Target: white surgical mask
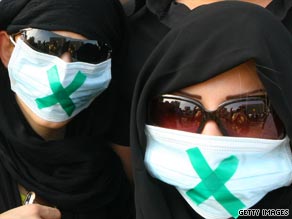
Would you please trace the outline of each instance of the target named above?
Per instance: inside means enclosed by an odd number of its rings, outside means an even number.
[[[38,116],[46,121],[57,122],[63,122],[73,117],[90,105],[92,101],[108,87],[111,79],[111,58],[99,64],[93,64],[78,62],[67,63],[58,57],[38,52],[32,49],[20,39],[18,39],[8,65],[8,70],[11,84],[11,88],[24,103]]]
[[[154,177],[164,182],[174,186],[191,207],[199,214],[204,217],[210,219],[224,219],[232,217],[238,218],[238,210],[250,208],[263,198],[267,193],[281,187],[290,185],[292,181],[292,157],[288,137],[281,140],[272,140],[264,139],[218,136],[210,136],[168,129],[146,125],[147,145],[144,162],[150,174]]]

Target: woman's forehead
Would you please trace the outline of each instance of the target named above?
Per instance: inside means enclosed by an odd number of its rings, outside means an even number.
[[[212,97],[220,98],[221,99],[225,99],[229,96],[238,95],[247,93],[251,92],[255,90],[262,90],[263,86],[260,80],[256,71],[255,62],[247,62],[229,70],[218,75],[208,80],[201,83],[186,87],[180,90],[181,92],[186,93],[192,95],[196,95],[201,97],[201,99],[212,99]]]

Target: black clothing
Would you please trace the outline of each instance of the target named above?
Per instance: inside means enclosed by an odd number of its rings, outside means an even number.
[[[55,0],[46,1],[32,0],[2,0],[0,3],[0,29],[6,30],[10,33],[15,33],[21,29],[29,27],[50,30],[59,30],[68,31],[81,34],[89,39],[102,40],[115,48],[119,46],[121,37],[123,36],[124,14],[122,7],[118,0],[104,1],[84,0],[81,5],[80,0],[65,0],[61,1]]]
[[[127,37],[126,36],[128,42],[122,53],[124,58],[121,62],[120,71],[120,76],[119,91],[119,114],[115,117],[116,128],[113,134],[118,133],[122,136],[124,136],[124,139],[115,139],[116,142],[122,145],[129,145],[129,135],[130,107],[134,88],[137,76],[143,65],[157,44],[160,42],[170,29],[170,27],[162,23],[158,15],[149,10],[148,5],[143,7],[131,16],[129,18],[129,31]],[[191,11],[183,5],[173,3],[169,14],[166,18],[166,22],[172,26]],[[161,7],[167,11],[168,7],[164,3],[164,1],[157,1],[153,3],[157,11]],[[148,3],[152,8],[152,3]]]
[[[31,27],[49,30],[60,30],[78,33],[90,39],[100,39],[110,44],[113,50],[112,65],[112,80],[109,87],[86,109],[77,115],[66,127],[66,134],[63,140],[46,141],[33,130],[25,118],[16,101],[14,93],[11,89],[7,69],[0,63],[0,70],[1,77],[0,82],[0,119],[0,213],[21,205],[20,196],[17,185],[19,184],[29,191],[33,191],[46,202],[56,207],[61,211],[63,219],[75,218],[126,219],[132,217],[132,192],[119,158],[111,148],[109,134],[116,109],[115,89],[116,83],[116,56],[120,46],[123,42],[124,15],[123,10],[118,1],[98,0],[43,1],[35,0],[1,0],[0,5],[0,28],[10,33],[14,33],[23,28]]]
[[[174,27],[192,11],[183,4],[177,3],[172,0],[165,0],[161,1],[153,0],[136,0],[136,11],[133,15],[129,17],[129,36],[127,37],[129,42],[123,53],[124,55],[124,59],[120,68],[121,74],[120,72],[121,77],[120,81],[124,81],[124,83],[120,83],[121,87],[119,93],[119,110],[120,112],[118,116],[115,120],[117,125],[116,128],[118,133],[123,132],[122,136],[127,136],[129,132],[129,126],[130,108],[134,86],[137,77],[148,57],[170,29]],[[266,7],[271,11],[283,22],[292,34],[292,0],[274,0]],[[125,145],[129,143],[126,137],[120,144]]]
[[[292,70],[292,36],[278,19],[265,9],[252,3],[224,1],[199,7],[191,12],[178,26],[172,29],[168,33],[150,55],[138,78],[133,97],[131,116],[131,142],[135,184],[136,219],[169,219],[180,218],[187,219],[202,218],[191,209],[175,188],[151,177],[146,170],[144,163],[144,155],[146,143],[146,137],[144,133],[148,103],[153,98],[158,95],[172,92],[207,80],[215,76],[251,59],[255,59],[259,76],[268,94],[270,100],[277,113],[284,123],[288,136],[292,138],[292,96],[291,92]],[[272,191],[253,207],[275,209],[280,208],[289,209],[292,213],[292,185]]]
[[[282,21],[282,22],[285,26],[290,32],[292,35],[292,1],[288,0],[273,0],[267,7],[267,9],[273,13],[278,19]]]

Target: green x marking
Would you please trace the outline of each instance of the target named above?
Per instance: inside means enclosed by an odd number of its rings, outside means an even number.
[[[86,75],[79,71],[78,72],[71,83],[65,88],[64,88],[60,82],[57,66],[53,66],[52,68],[47,71],[47,74],[51,89],[53,93],[53,94],[50,95],[45,97],[40,98],[36,98],[36,100],[35,100],[37,104],[39,109],[40,109],[52,106],[59,103],[63,109],[67,114],[69,116],[72,114],[75,109],[75,105],[69,96],[73,93],[79,88],[80,88],[86,79]]]
[[[202,154],[199,148],[193,148],[186,151],[189,157],[193,167],[199,176],[202,180],[196,187],[187,191],[187,195],[198,205],[202,203],[212,196],[235,218],[239,217],[238,216],[238,211],[246,206],[226,188],[225,183],[233,176],[237,169],[239,161],[234,155],[230,156],[222,161],[217,168],[213,171]]]

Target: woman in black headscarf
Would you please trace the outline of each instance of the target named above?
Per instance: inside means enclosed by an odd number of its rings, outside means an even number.
[[[120,160],[110,145],[111,140],[108,136],[112,125],[112,116],[116,111],[114,90],[116,75],[114,66],[123,40],[124,16],[122,8],[118,1],[98,0],[43,1],[31,0],[2,0],[0,4],[0,40],[1,74],[0,115],[1,119],[0,130],[0,208],[1,218],[14,218],[19,217],[32,218],[60,218],[60,213],[49,215],[45,206],[52,206],[60,210],[63,218],[131,218],[131,191]],[[8,211],[21,205],[36,203]]]
[[[123,78],[127,77],[127,87],[122,82],[120,85],[119,98],[121,110],[116,120],[120,120],[117,127],[117,132],[123,131],[125,137],[129,131],[129,123],[131,99],[136,80],[143,66],[152,52],[158,44],[172,28],[180,24],[180,21],[184,19],[191,12],[199,7],[203,7],[209,3],[221,1],[219,0],[154,0],[131,0],[136,4],[136,8],[133,14],[129,18],[129,33],[128,37],[129,43],[125,48],[125,54],[124,59],[120,68],[121,74],[120,74]],[[242,0],[244,1],[260,5],[270,11],[285,25],[288,30],[292,33],[292,0]],[[120,143],[122,144],[128,144],[127,139]],[[125,116],[120,116],[122,112]]]
[[[201,7],[194,11],[176,28],[169,32],[165,38],[155,49],[139,75],[133,99],[131,127],[131,141],[134,171],[136,214],[136,219],[149,218],[155,219],[166,218],[235,218],[241,215],[252,216],[252,212],[240,210],[254,208],[254,216],[288,216],[291,211],[291,177],[292,173],[290,140],[292,133],[292,113],[291,78],[292,40],[291,35],[283,25],[268,12],[262,8],[248,3],[227,1],[216,3]]]

